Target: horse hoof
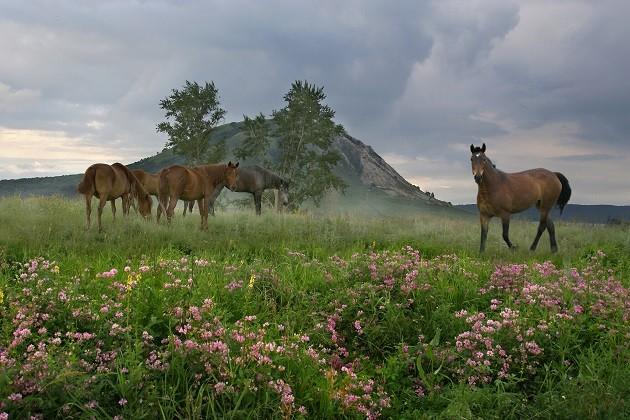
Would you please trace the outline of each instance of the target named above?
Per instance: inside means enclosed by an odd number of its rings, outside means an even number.
[[[551,250],[552,253],[556,253],[558,252],[558,248],[556,247],[552,247]]]

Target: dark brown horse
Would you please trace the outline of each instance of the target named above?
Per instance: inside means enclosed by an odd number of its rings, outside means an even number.
[[[170,223],[176,204],[179,199],[186,201],[197,200],[201,217],[201,230],[207,230],[208,202],[218,185],[224,185],[231,189],[235,188],[238,177],[238,163],[234,164],[230,162],[228,164],[206,165],[191,167],[176,165],[160,170],[159,191],[159,198],[160,204],[157,210],[157,219],[159,223],[162,209],[165,210],[167,219]]]
[[[107,201],[110,201],[114,218],[116,213],[115,200],[120,197],[123,202],[123,215],[128,214],[131,201],[137,200],[139,209],[142,216],[146,217],[151,214],[151,200],[147,192],[129,169],[125,166],[119,163],[115,163],[111,165],[99,163],[90,166],[86,171],[77,189],[79,193],[83,194],[85,198],[86,204],[87,228],[91,226],[91,203],[93,195],[99,198],[98,215],[98,222],[99,232],[102,231],[101,217],[103,209]]]
[[[535,205],[539,211],[540,220],[536,236],[530,248],[533,252],[536,248],[540,238],[545,230],[549,231],[550,243],[552,252],[557,252],[557,246],[554,224],[550,217],[551,210],[556,204],[560,209],[561,214],[571,195],[571,190],[568,180],[563,174],[539,168],[516,173],[506,173],[498,170],[485,154],[486,148],[485,142],[481,147],[470,146],[472,170],[475,181],[478,185],[477,203],[480,215],[481,235],[480,252],[484,251],[487,237],[489,220],[494,216],[501,217],[503,229],[503,238],[509,248],[515,248],[509,238],[509,220],[511,214],[523,211]]]
[[[239,167],[239,175],[234,192],[247,192],[253,194],[256,214],[261,216],[262,200],[263,192],[267,189],[274,189],[278,192],[275,197],[276,201],[276,209],[279,213],[284,207],[288,205],[289,195],[288,196],[289,181],[283,178],[269,170],[257,165]],[[214,203],[225,185],[218,185],[215,191],[210,198],[208,203],[210,214],[214,215]],[[194,202],[192,201],[184,205],[184,216],[187,208],[192,213]]]

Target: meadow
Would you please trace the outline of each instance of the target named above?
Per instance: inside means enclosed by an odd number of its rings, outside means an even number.
[[[479,227],[477,218],[422,215],[415,217],[363,217],[356,214],[321,215],[264,213],[258,218],[250,211],[219,212],[209,220],[209,232],[199,231],[199,215],[177,216],[170,227],[147,222],[134,215],[112,221],[109,205],[104,212],[104,233],[85,231],[84,204],[77,198],[0,198],[0,418],[95,418],[102,419],[207,418],[630,418],[630,227],[624,226],[586,225],[555,221],[560,251],[551,255],[546,233],[535,253],[527,251],[538,224],[519,220],[511,225],[511,238],[520,248],[510,252],[502,242],[499,222],[491,223],[487,253],[478,255]]]

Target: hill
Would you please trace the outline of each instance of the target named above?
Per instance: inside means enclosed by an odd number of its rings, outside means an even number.
[[[567,221],[586,223],[603,224],[608,223],[612,224],[619,223],[630,223],[630,206],[600,205],[592,205],[568,204],[565,208],[561,216],[558,209],[554,208],[552,215],[556,220],[561,219]],[[525,220],[538,220],[538,210],[531,208],[527,210],[514,216],[514,217]],[[457,208],[473,214],[478,214],[478,210],[476,204],[467,204],[465,205],[456,205]]]
[[[347,134],[335,139],[334,146],[341,154],[342,160],[334,171],[349,185],[345,194],[331,193],[322,202],[321,211],[331,210],[352,212],[360,209],[364,212],[375,215],[396,214],[409,214],[420,210],[434,212],[463,213],[453,208],[449,203],[429,196],[418,187],[408,182],[368,145]],[[75,189],[81,178],[81,174],[62,176],[0,180],[0,196],[15,195],[27,196],[40,195],[51,195],[72,196],[76,194]],[[133,169],[143,169],[150,172],[156,172],[169,165],[184,163],[183,159],[169,150],[165,150],[155,155],[127,165]],[[225,140],[230,152],[245,138],[242,122],[233,122],[216,127],[211,141],[215,142]],[[252,161],[245,161],[244,164],[257,163]],[[235,159],[232,155],[227,159]]]

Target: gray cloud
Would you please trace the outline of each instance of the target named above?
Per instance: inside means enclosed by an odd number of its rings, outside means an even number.
[[[154,131],[162,116],[157,103],[186,80],[214,80],[230,120],[239,120],[243,114],[268,113],[282,106],[282,97],[294,79],[305,79],[324,86],[338,119],[354,135],[388,156],[422,156],[434,163],[415,160],[396,166],[405,176],[422,181],[447,201],[474,201],[474,186],[468,187],[467,144],[484,141],[492,145],[493,155],[507,169],[540,164],[573,172],[573,162],[583,165],[601,161],[620,162],[610,173],[630,164],[627,134],[630,130],[630,47],[625,19],[630,13],[630,3],[620,0],[598,2],[574,1],[402,1],[391,4],[361,1],[337,2],[329,0],[314,3],[276,0],[267,2],[232,1],[72,2],[3,2],[0,23],[0,128],[59,132],[84,144],[111,150],[110,155],[127,155],[131,161],[162,149],[165,139]],[[579,188],[574,188],[576,200],[586,202],[593,195],[588,173],[578,170],[573,177]],[[612,202],[627,203],[617,184],[610,183]],[[523,156],[514,151],[526,144],[537,144]],[[24,163],[13,172],[31,176]],[[63,168],[62,162],[47,164],[46,168]]]

